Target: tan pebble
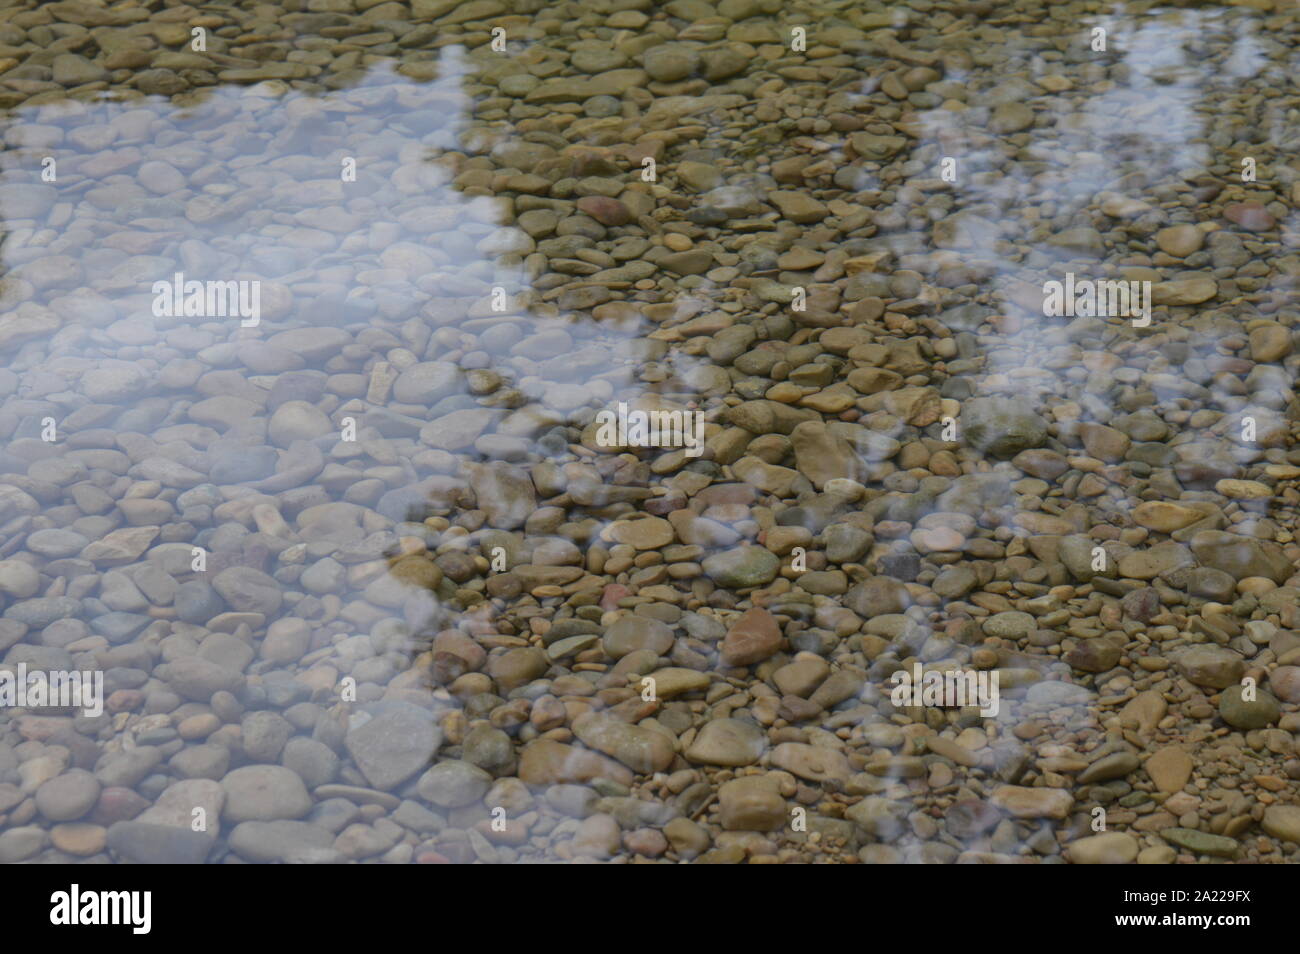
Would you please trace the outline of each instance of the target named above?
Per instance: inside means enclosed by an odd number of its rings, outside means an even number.
[[[1273,491],[1269,486],[1258,481],[1234,479],[1221,479],[1215,485],[1216,491],[1232,499],[1264,499],[1273,496]]]
[[[1073,795],[1069,791],[1052,788],[1034,788],[1004,785],[994,791],[990,799],[994,805],[1016,818],[1051,818],[1062,820],[1067,816],[1074,803]]]
[[[1202,247],[1205,237],[1204,233],[1194,225],[1186,224],[1172,226],[1159,230],[1155,237],[1158,247],[1167,254],[1177,257],[1185,257],[1197,251]]]
[[[954,741],[940,736],[934,736],[925,739],[929,750],[935,754],[948,758],[960,765],[971,766],[978,764],[978,757],[968,749]]]
[[[1166,864],[1173,864],[1177,857],[1176,851],[1171,846],[1163,845],[1146,848],[1139,852],[1135,862],[1143,865]]]
[[[965,541],[965,537],[955,530],[941,527],[914,530],[910,535],[910,539],[914,547],[921,553],[926,553],[959,550]]]
[[[1132,862],[1139,855],[1139,843],[1133,836],[1123,832],[1108,832],[1083,838],[1071,843],[1068,848],[1070,859],[1076,864],[1126,864]]]
[[[189,741],[206,738],[222,726],[220,720],[215,714],[209,713],[196,714],[181,721],[177,726],[177,731],[183,740]]]
[[[618,853],[621,846],[621,833],[617,820],[610,815],[596,814],[588,817],[581,822],[571,844],[574,855],[583,855],[595,858],[606,858]]]
[[[1182,789],[1190,778],[1194,767],[1193,759],[1182,748],[1168,747],[1159,750],[1147,759],[1144,767],[1159,791],[1172,793]]]
[[[88,857],[99,853],[104,849],[106,842],[107,830],[101,826],[85,823],[69,823],[56,825],[50,831],[51,842],[61,851],[80,857]]]
[[[1176,816],[1183,816],[1189,813],[1194,814],[1200,804],[1201,799],[1197,796],[1180,791],[1169,796],[1164,803],[1164,809]]]
[[[1133,520],[1141,526],[1162,533],[1171,533],[1205,518],[1205,514],[1198,510],[1173,503],[1162,501],[1147,501],[1138,505],[1132,512]]]
[[[1244,595],[1261,595],[1277,588],[1277,584],[1272,580],[1264,577],[1248,577],[1238,581],[1236,588],[1238,592]]]

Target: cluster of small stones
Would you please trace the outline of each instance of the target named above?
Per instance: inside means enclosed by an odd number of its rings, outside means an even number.
[[[1164,863],[1296,861],[1300,843],[1300,544],[1300,405],[1297,401],[1300,172],[1292,13],[1277,1],[1128,3],[1101,53],[1089,41],[1108,4],[651,0],[311,0],[195,6],[29,0],[0,10],[0,104],[8,109],[0,209],[8,232],[0,290],[0,663],[105,673],[105,714],[32,709],[0,715],[0,861],[255,862]],[[1153,282],[1154,321],[1042,317],[1040,284],[1064,273]],[[620,403],[704,413],[705,453],[600,446],[594,414]],[[151,282],[187,276],[262,282],[262,321],[151,315]],[[998,674],[1000,710],[894,706],[891,675],[917,666]],[[1232,56],[1244,28],[1257,54]]]

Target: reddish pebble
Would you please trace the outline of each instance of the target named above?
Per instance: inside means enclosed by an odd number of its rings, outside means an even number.
[[[149,801],[134,791],[123,787],[112,786],[102,789],[90,819],[96,824],[108,827],[118,821],[132,820],[150,805]]]
[[[663,516],[676,510],[685,509],[688,505],[685,497],[673,496],[667,496],[658,498],[652,498],[644,502],[644,509],[649,513],[659,516]]]
[[[60,716],[33,716],[29,715],[18,718],[18,730],[23,739],[32,741],[47,742],[60,733],[71,728],[72,722],[71,718]]]
[[[620,600],[630,595],[630,591],[626,587],[619,584],[610,584],[605,587],[599,604],[602,610],[609,611],[617,608]]]
[[[779,647],[782,637],[780,626],[775,617],[765,609],[756,608],[747,611],[739,617],[726,634],[722,643],[721,653],[723,664],[727,666],[747,666],[767,658],[774,654]]]
[[[129,689],[122,689],[112,692],[105,703],[107,711],[111,713],[126,712],[132,711],[140,707],[144,701],[144,693],[139,690]]]
[[[415,856],[415,863],[420,864],[451,864],[450,860],[444,856],[434,851],[424,851]]]
[[[626,224],[631,221],[632,217],[630,210],[621,201],[603,196],[586,196],[576,200],[577,209],[605,226],[618,226]]]
[[[1275,219],[1259,202],[1230,203],[1224,210],[1225,218],[1244,229],[1255,232],[1266,231],[1275,227]]]
[[[662,833],[654,829],[643,828],[624,834],[623,843],[627,850],[635,854],[651,858],[657,858],[666,852],[668,845],[666,838]]]
[[[1287,665],[1276,668],[1269,676],[1269,687],[1283,702],[1293,703],[1300,701],[1300,667]]]

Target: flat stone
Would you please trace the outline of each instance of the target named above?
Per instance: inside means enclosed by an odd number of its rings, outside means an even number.
[[[985,635],[989,636],[1014,640],[1024,638],[1032,634],[1036,628],[1035,620],[1030,614],[1017,611],[1010,611],[995,614],[985,619],[982,626]]]
[[[1219,711],[1220,715],[1227,724],[1237,729],[1246,730],[1262,729],[1278,721],[1282,714],[1278,700],[1265,690],[1256,688],[1254,692],[1255,698],[1248,702],[1244,697],[1245,691],[1241,685],[1232,685],[1225,689],[1220,696]]]
[[[1123,832],[1107,832],[1100,834],[1086,837],[1070,843],[1068,850],[1071,861],[1076,864],[1129,864],[1137,858],[1140,846],[1138,840],[1131,835]]]
[[[721,646],[722,664],[729,666],[748,666],[767,658],[774,654],[780,646],[782,635],[779,624],[773,615],[765,609],[755,608],[745,612],[730,626]]]
[[[1269,686],[1273,693],[1281,700],[1288,703],[1300,703],[1300,666],[1289,665],[1276,667],[1269,675]]]
[[[755,724],[736,719],[713,719],[704,724],[684,756],[689,762],[730,767],[738,767],[753,764],[759,760],[767,748],[766,734]]]
[[[1167,254],[1180,258],[1185,257],[1199,250],[1204,243],[1205,233],[1194,225],[1186,224],[1181,224],[1158,230],[1155,235],[1155,240],[1159,248]]]
[[[376,790],[387,791],[397,787],[423,770],[431,763],[441,743],[441,733],[434,723],[432,713],[414,705],[398,704],[388,711],[380,713],[349,732],[345,738],[345,747],[364,777]]]
[[[207,823],[209,831],[215,831],[224,805],[225,791],[219,783],[210,779],[196,779],[179,780],[170,785],[159,797],[156,802],[134,820],[142,822],[191,830],[196,819],[201,818]],[[202,809],[202,815],[196,814],[196,809]]]
[[[1191,551],[1181,544],[1171,541],[1165,541],[1147,549],[1130,552],[1121,557],[1117,567],[1120,575],[1131,579],[1144,580],[1151,580],[1175,570],[1193,565],[1195,561]]]
[[[1200,304],[1217,296],[1218,292],[1217,282],[1211,278],[1198,277],[1164,282],[1157,282],[1152,285],[1151,292],[1152,303],[1158,305],[1181,306]]]
[[[1049,818],[1060,820],[1065,819],[1074,803],[1074,797],[1068,790],[1049,788],[1033,788],[1005,785],[995,789],[990,798],[993,804],[1011,816],[1018,818]]]
[[[58,824],[51,828],[49,834],[51,843],[57,850],[79,857],[90,857],[100,853],[105,849],[107,841],[107,829],[102,826],[83,822]]]
[[[492,783],[492,776],[481,768],[468,762],[459,760],[446,760],[435,765],[421,776],[418,786],[420,797],[442,808],[459,808],[479,802],[487,792]]]
[[[287,768],[269,765],[253,765],[233,770],[220,782],[226,796],[221,818],[235,824],[245,821],[267,821],[302,818],[312,808],[312,799],[299,777]]]
[[[667,656],[672,649],[675,639],[672,628],[659,620],[644,616],[630,614],[615,621],[605,632],[602,638],[602,645],[607,655],[616,660],[636,651],[647,650],[658,656]]]
[[[969,444],[981,452],[1004,458],[1013,457],[1023,451],[1041,445],[1047,438],[1047,423],[1038,415],[1026,407],[1023,402],[1001,397],[972,398],[964,402],[960,415],[960,430]]]
[[[231,850],[247,861],[257,863],[293,863],[332,860],[336,854],[333,850],[335,835],[321,826],[298,821],[281,820],[270,822],[247,821],[235,826],[228,837]]]
[[[666,769],[676,755],[673,740],[664,733],[648,728],[623,722],[611,717],[588,712],[573,721],[573,732],[583,744],[615,759],[634,771],[641,773],[659,772]]]
[[[674,541],[675,536],[672,524],[665,519],[652,516],[646,516],[635,520],[619,521],[611,525],[605,532],[606,536],[614,542],[631,546],[637,550],[650,550],[666,546]]]
[[[1290,355],[1293,349],[1290,328],[1275,322],[1269,322],[1253,328],[1248,335],[1252,359],[1257,362],[1267,363],[1281,361]]]
[[[1300,844],[1300,806],[1275,804],[1266,808],[1261,823],[1261,827],[1268,835],[1291,843]]]
[[[1169,793],[1180,791],[1188,782],[1195,766],[1190,755],[1183,749],[1171,746],[1162,748],[1147,759],[1145,763],[1145,769],[1155,785],[1158,791]]]
[[[1144,501],[1132,510],[1133,521],[1142,527],[1159,532],[1169,534],[1184,528],[1205,518],[1205,514],[1200,510],[1165,501]]]
[[[72,769],[45,782],[35,793],[36,807],[45,818],[55,822],[73,821],[85,815],[94,807],[101,789],[100,783],[91,772],[80,769]]]
[[[724,783],[718,790],[719,816],[722,827],[729,831],[770,831],[783,827],[787,821],[786,803],[780,794],[777,781],[767,776],[747,776]]]
[[[1183,828],[1168,828],[1160,831],[1160,836],[1172,844],[1196,854],[1203,854],[1225,858],[1235,858],[1240,847],[1237,841],[1231,838]]]
[[[107,831],[106,841],[108,849],[125,861],[140,864],[200,864],[205,861],[215,842],[212,834],[164,825],[158,825],[135,821],[123,821],[113,824]]]
[[[847,781],[852,771],[847,759],[840,751],[796,742],[783,742],[771,751],[770,761],[772,765],[806,780],[818,783]]]
[[[671,699],[683,694],[707,689],[711,683],[708,674],[694,670],[678,667],[671,667],[653,671],[646,677],[654,680],[656,695],[662,699]]]
[[[1245,672],[1245,662],[1239,654],[1227,648],[1206,644],[1185,647],[1174,658],[1175,666],[1194,685],[1216,689],[1225,689],[1238,683]]]
[[[1078,781],[1083,784],[1091,784],[1123,778],[1137,769],[1141,764],[1137,755],[1129,752],[1117,752],[1105,756],[1090,764],[1078,777]]]
[[[746,546],[714,554],[703,561],[703,573],[720,586],[732,589],[743,589],[765,585],[775,579],[781,560],[773,553],[761,547]]]

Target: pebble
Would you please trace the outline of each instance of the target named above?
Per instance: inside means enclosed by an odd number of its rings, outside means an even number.
[[[1234,839],[1227,837],[1184,828],[1173,827],[1161,830],[1160,834],[1165,840],[1178,847],[1193,853],[1225,858],[1235,858],[1240,850],[1240,844]]]
[[[1179,258],[1184,258],[1200,250],[1204,244],[1205,234],[1202,230],[1193,225],[1182,224],[1168,227],[1158,231],[1155,236],[1156,243],[1163,252]]]
[[[718,789],[719,820],[723,829],[729,831],[770,831],[786,824],[786,804],[780,793],[776,781],[769,776],[748,776],[726,782]]]
[[[212,834],[177,827],[134,821],[119,821],[107,829],[106,842],[109,851],[125,862],[140,864],[203,864],[211,851],[214,839]]]
[[[1245,697],[1245,692],[1241,686],[1230,686],[1221,693],[1219,705],[1219,714],[1228,725],[1243,730],[1261,729],[1276,722],[1280,718],[1281,712],[1278,700],[1266,690],[1259,689],[1255,691],[1255,699],[1248,701]]]
[[[757,608],[745,612],[729,627],[721,648],[722,659],[728,666],[747,666],[767,658],[777,651],[782,639],[780,628],[775,618],[768,611]]]
[[[73,769],[48,780],[37,789],[35,795],[36,806],[41,815],[54,822],[69,822],[82,818],[92,809],[98,800],[101,789],[100,783],[91,772],[80,769]]]
[[[620,659],[634,652],[647,650],[658,656],[667,656],[674,643],[674,635],[671,628],[659,620],[642,616],[633,615],[622,617],[608,628],[602,638],[602,644],[606,653],[613,659]]]
[[[344,743],[350,756],[371,786],[382,791],[391,790],[416,775],[432,761],[441,743],[441,733],[433,724],[429,713],[418,706],[399,704],[389,710],[378,714],[347,734]]]
[[[84,823],[66,823],[53,826],[50,830],[50,843],[60,851],[79,857],[91,857],[103,851],[107,841],[107,829],[99,825]]]
[[[758,761],[767,749],[767,739],[761,728],[753,724],[737,719],[713,719],[706,723],[684,755],[687,760],[694,763],[734,767],[749,765]]]
[[[1145,768],[1157,790],[1161,792],[1171,793],[1179,791],[1186,785],[1194,770],[1194,763],[1190,755],[1183,749],[1167,747],[1160,749],[1146,759]]]
[[[231,848],[245,860],[258,863],[287,863],[324,861],[334,857],[334,835],[327,830],[311,824],[297,821],[281,820],[269,822],[245,821],[235,826],[229,836]]]
[[[1292,805],[1274,804],[1265,809],[1261,824],[1264,831],[1269,835],[1287,842],[1300,844],[1300,807]]]
[[[1031,788],[1003,785],[993,791],[990,800],[996,806],[1016,818],[1049,818],[1064,819],[1075,801],[1070,792],[1059,789]]]
[[[1232,203],[1226,206],[1223,213],[1224,217],[1234,224],[1248,231],[1255,232],[1267,231],[1273,228],[1276,224],[1272,215],[1258,202],[1249,201],[1238,203]]]
[[[1040,446],[1047,437],[1046,423],[1038,415],[1018,402],[1003,398],[990,397],[973,399],[963,403],[959,425],[969,441],[983,452],[999,457],[1012,457],[1023,451]]]
[[[611,757],[638,773],[664,771],[673,760],[675,750],[671,737],[653,729],[626,723],[594,713],[587,713],[574,720],[573,732],[587,747]]]
[[[1072,861],[1076,864],[1127,864],[1132,862],[1138,857],[1140,844],[1134,836],[1123,832],[1108,832],[1079,839],[1070,843],[1068,850]]]
[[[221,787],[226,795],[221,818],[234,824],[246,821],[272,821],[282,819],[299,819],[311,809],[312,800],[301,780],[290,769],[271,765],[253,765],[234,769],[221,780]]]

